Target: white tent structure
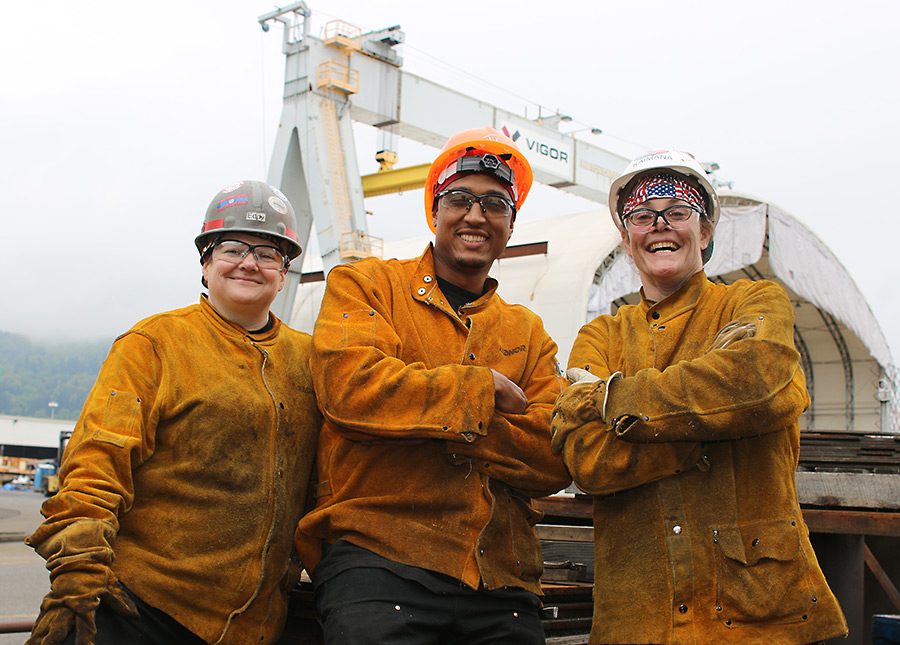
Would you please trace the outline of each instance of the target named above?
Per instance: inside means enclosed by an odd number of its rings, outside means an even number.
[[[726,284],[739,279],[772,279],[784,286],[795,305],[795,342],[800,353],[812,402],[801,423],[805,431],[869,434],[900,434],[897,376],[884,335],[864,298],[838,259],[810,229],[777,206],[747,195],[722,190],[722,214],[715,236],[715,251],[706,269],[709,278]],[[524,304],[541,316],[548,332],[559,345],[559,361],[564,365],[580,326],[600,314],[614,312],[621,304],[638,302],[640,283],[636,270],[619,247],[619,234],[605,209],[547,219],[517,222],[511,245],[546,243],[545,252],[497,260],[491,274],[500,281],[499,294],[508,302]],[[311,332],[325,285],[320,280],[299,285],[290,324]],[[423,251],[430,238],[424,237],[385,244],[384,257],[415,257]]]

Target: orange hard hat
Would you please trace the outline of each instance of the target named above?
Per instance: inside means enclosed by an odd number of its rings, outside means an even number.
[[[507,186],[518,211],[521,207],[533,183],[533,172],[527,158],[511,139],[491,126],[464,130],[450,137],[445,144],[441,152],[431,165],[426,180],[424,198],[427,222],[430,229],[435,232],[432,216],[435,196],[443,186],[461,176],[474,173],[482,173],[494,177]]]

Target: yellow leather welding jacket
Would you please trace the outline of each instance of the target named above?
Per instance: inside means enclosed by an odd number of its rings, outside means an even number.
[[[594,495],[595,577],[592,643],[717,644],[803,644],[841,635],[848,631],[843,615],[824,578],[811,547],[797,498],[794,475],[799,459],[799,416],[810,403],[793,338],[793,310],[785,291],[774,282],[742,280],[730,285],[712,284],[701,270],[668,299],[621,307],[615,316],[601,316],[580,329],[568,365],[588,369],[602,380],[570,386],[557,401],[554,440],[579,487]]]
[[[321,419],[316,405],[308,365],[311,338],[276,321],[270,331],[253,337],[220,316],[203,296],[200,304],[150,317],[116,339],[83,408],[63,460],[60,492],[45,502],[42,511],[47,519],[28,541],[36,545],[80,518],[103,519],[117,527],[112,568],[120,580],[145,602],[161,610],[207,642],[236,644],[276,642],[287,612],[285,581],[299,578],[299,566],[290,563],[293,533],[304,508]]]
[[[321,543],[345,540],[397,562],[452,576],[472,588],[520,587],[540,594],[541,548],[533,527],[540,515],[532,509],[530,498],[555,493],[571,481],[561,459],[550,451],[550,421],[553,402],[564,384],[555,361],[556,346],[544,330],[539,318],[524,307],[507,304],[495,292],[497,282],[489,278],[486,294],[455,312],[438,288],[430,245],[422,257],[410,260],[366,260],[332,269],[313,335],[312,370],[318,402],[325,417],[318,456],[318,506],[301,521],[296,540],[301,559],[311,572],[321,556]],[[492,367],[522,387],[529,401],[525,414],[506,414],[495,409]]]

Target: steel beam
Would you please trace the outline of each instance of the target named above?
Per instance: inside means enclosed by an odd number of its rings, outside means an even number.
[[[843,335],[837,322],[831,314],[816,306],[816,308],[831,336],[840,355],[845,377],[845,406],[846,430],[854,431],[854,380],[852,360]]]
[[[816,533],[874,535],[900,537],[900,513],[895,512],[865,511],[853,511],[822,509],[803,509],[803,517],[811,532]]]
[[[418,165],[382,171],[362,176],[362,186],[364,197],[370,197],[406,191],[419,189],[424,187],[430,164],[422,164]]]
[[[802,512],[804,520],[812,533],[819,533],[873,535],[900,537],[900,512],[864,511],[853,511],[803,508]],[[534,500],[534,507],[547,515],[586,519],[592,519],[592,499],[586,495],[574,498],[562,497],[547,497]]]

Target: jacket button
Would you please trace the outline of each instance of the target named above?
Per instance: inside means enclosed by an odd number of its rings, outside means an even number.
[[[417,291],[418,295],[423,295],[426,293],[426,289],[424,287],[420,287]]]
[[[484,549],[482,548],[480,550],[479,548],[479,553],[482,557],[484,554]]]
[[[758,546],[759,542],[759,539],[753,539],[751,543],[753,547]]]
[[[688,608],[685,604],[681,604],[678,609],[679,609],[679,612],[683,614],[688,612]]]
[[[678,535],[682,533],[682,527],[679,525],[675,525],[673,528],[673,534],[674,532],[677,536]]]
[[[660,318],[660,315],[658,311],[654,311],[652,314],[652,318],[656,320]]]
[[[426,275],[423,277],[423,281],[426,283],[431,283],[433,279],[430,275]]]
[[[469,359],[471,360],[475,360],[475,356],[474,353],[470,353],[469,355]]]

